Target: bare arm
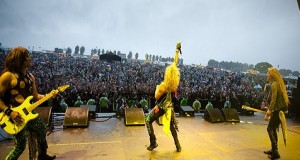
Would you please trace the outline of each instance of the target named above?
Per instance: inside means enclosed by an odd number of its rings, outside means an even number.
[[[33,84],[32,85],[32,95],[34,100],[36,101],[44,97],[44,95],[38,93],[36,84],[35,79],[35,78],[30,72],[30,77],[31,79]]]
[[[7,89],[11,81],[11,74],[10,72],[7,72],[3,73],[0,77],[0,96],[1,97],[3,97],[5,92]],[[0,99],[0,111],[2,111],[7,107],[4,103],[1,98]]]
[[[4,96],[4,94],[9,86],[12,80],[12,78],[13,74],[10,72],[4,72],[0,77],[0,97]],[[22,118],[20,114],[18,112],[14,111],[13,111],[5,105],[1,98],[0,99],[0,111],[4,111],[5,109],[5,114],[6,114],[11,117],[11,119],[17,123],[22,123]],[[8,111],[9,110],[11,111]]]

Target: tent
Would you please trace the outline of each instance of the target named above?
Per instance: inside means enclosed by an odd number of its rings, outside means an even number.
[[[110,62],[117,61],[121,62],[121,57],[110,52],[110,53],[100,55],[100,59],[101,61],[105,61]]]

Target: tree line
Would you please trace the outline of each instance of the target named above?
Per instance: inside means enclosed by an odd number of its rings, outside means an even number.
[[[228,70],[230,70],[236,72],[245,72],[249,70],[254,70],[259,72],[260,73],[266,73],[268,68],[273,66],[270,63],[266,62],[260,62],[255,65],[251,64],[236,62],[229,61],[231,62],[223,61],[219,62],[211,58],[208,62],[208,66],[216,68],[222,68]],[[164,62],[169,62],[173,61],[173,57],[162,57],[161,55],[157,55],[145,53],[145,60],[155,61]],[[110,53],[115,54],[119,56],[122,53],[119,51],[114,50],[114,51],[101,49],[93,48],[95,49],[91,49],[91,55],[97,54],[98,55]],[[279,69],[280,73],[284,76],[290,76],[290,75],[298,77],[300,75],[299,71],[293,71],[289,69]],[[75,48],[73,55],[84,55],[85,50],[84,46],[79,47],[78,44]],[[72,52],[72,50],[69,46],[66,50],[66,55],[67,55],[71,56]],[[55,48],[54,52],[57,53],[61,53],[65,50],[59,48]],[[127,59],[132,59],[133,55],[132,51],[130,51],[127,55]],[[135,55],[135,59],[138,59],[140,53],[136,53]],[[179,60],[179,64],[183,64],[183,60],[181,57]]]

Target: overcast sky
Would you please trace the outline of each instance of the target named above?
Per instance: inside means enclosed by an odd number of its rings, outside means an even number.
[[[0,42],[2,46],[13,47],[19,45],[37,50],[45,49],[52,50],[57,47],[62,48],[70,47],[74,52],[76,44],[86,48],[85,54],[89,54],[92,48],[121,51],[126,54],[130,51],[138,53],[143,60],[146,53],[166,57],[174,55],[176,42],[181,40],[184,63],[189,64],[199,64],[206,65],[210,58],[219,61],[229,61],[252,64],[256,64],[260,62],[268,62],[275,67],[290,69],[294,71],[300,71],[300,12],[296,0],[0,0]]]

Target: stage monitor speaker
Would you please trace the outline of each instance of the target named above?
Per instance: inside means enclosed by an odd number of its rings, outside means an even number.
[[[129,126],[127,125],[145,125],[145,117],[144,112],[142,108],[125,108],[125,119],[124,117],[125,125]]]
[[[96,105],[80,105],[81,108],[89,108],[89,119],[95,119],[96,117]]]
[[[213,108],[209,109],[205,109],[204,118],[205,120],[210,122],[213,123],[220,122],[224,122],[224,116],[223,118],[222,114],[218,108]]]
[[[189,115],[194,116],[194,109],[190,106],[180,106],[182,115]]]
[[[239,124],[240,120],[240,119],[236,109],[232,108],[223,108],[222,111],[223,116],[225,117],[225,121],[228,122],[238,122]]]
[[[66,109],[65,116],[63,124],[64,127],[88,127],[89,123],[88,119],[89,109],[89,108],[70,107],[69,107]]]
[[[38,107],[34,109],[39,115],[39,116],[43,121],[46,125],[47,126],[49,126],[51,122],[50,117],[51,119],[51,115],[52,107]]]

